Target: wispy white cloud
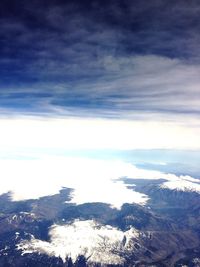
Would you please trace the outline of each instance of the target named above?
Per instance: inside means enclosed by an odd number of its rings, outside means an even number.
[[[102,75],[95,79],[77,79],[77,81],[53,82],[39,83],[34,85],[9,88],[1,89],[1,103],[4,107],[4,114],[16,111],[22,114],[41,114],[49,116],[55,116],[116,117],[138,119],[143,117],[156,119],[160,118],[179,121],[183,114],[189,118],[199,118],[200,94],[199,86],[200,82],[199,74],[200,70],[199,65],[192,64],[180,60],[150,55],[146,56],[120,57],[105,56],[98,60],[91,60],[92,68],[95,74],[95,67],[102,70]],[[80,63],[76,72],[80,74],[84,66]],[[59,71],[60,74],[67,72],[63,66]],[[48,72],[48,67],[41,71]],[[60,69],[55,67],[56,70]]]

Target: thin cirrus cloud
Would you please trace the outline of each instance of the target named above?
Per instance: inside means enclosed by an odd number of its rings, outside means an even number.
[[[15,110],[19,112],[39,114],[41,112],[48,113],[52,116],[60,115],[91,116],[94,112],[97,117],[108,117],[119,116],[131,118],[143,115],[155,115],[160,116],[165,115],[171,117],[179,117],[183,114],[190,116],[198,117],[200,104],[199,89],[200,80],[199,75],[199,66],[188,64],[176,59],[171,59],[155,56],[136,56],[131,58],[120,58],[108,57],[102,58],[99,64],[103,64],[105,68],[105,75],[95,80],[80,80],[67,83],[55,84],[47,83],[45,84],[40,82],[36,85],[32,85],[29,87],[19,87],[1,91],[1,106],[5,109]]]
[[[51,0],[47,7],[43,1],[10,6],[3,2],[1,4],[3,10],[0,33],[2,42],[0,46],[1,58],[1,93],[0,105],[4,114],[18,112],[23,114],[40,113],[51,116],[57,115],[86,116],[108,117],[133,117],[139,114],[176,116],[184,114],[195,116],[199,114],[199,55],[198,36],[199,6],[196,0],[189,4],[185,1],[177,1],[173,3],[160,0],[147,3],[143,1],[88,1],[83,5],[82,1],[71,2],[55,1]]]

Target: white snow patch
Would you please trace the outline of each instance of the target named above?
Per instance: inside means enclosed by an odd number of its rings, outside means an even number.
[[[103,264],[119,264],[124,262],[123,258],[117,253],[120,251],[133,249],[131,241],[132,237],[137,239],[139,235],[138,231],[133,228],[125,232],[111,226],[107,225],[101,225],[96,222],[92,220],[83,221],[77,220],[70,224],[59,226],[61,225],[55,225],[51,227],[49,232],[50,238],[50,242],[42,241],[38,239],[33,238],[29,241],[25,240],[18,244],[18,249],[22,249],[22,254],[37,252],[41,253],[45,253],[51,256],[60,256],[65,262],[66,256],[71,257],[74,262],[78,255],[84,255],[87,259],[88,257],[90,262],[100,262]]]
[[[189,181],[191,180],[184,179],[184,177],[183,176],[178,179],[165,182],[161,185],[161,188],[167,188],[172,190],[185,191],[190,191],[200,193],[200,181],[196,180],[195,182]]]

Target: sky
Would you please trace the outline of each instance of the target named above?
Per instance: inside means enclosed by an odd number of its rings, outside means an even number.
[[[45,116],[65,116],[70,115],[79,117],[124,118],[147,119],[158,118],[175,119],[180,116],[193,120],[198,119],[199,111],[199,60],[199,19],[200,6],[198,1],[173,1],[157,0],[145,1],[113,0],[103,1],[98,0],[82,1],[78,0],[72,1],[56,0],[44,1],[19,1],[12,0],[8,1],[1,1],[1,23],[0,36],[1,96],[0,105],[2,114],[29,114]]]
[[[114,121],[119,129],[125,127],[125,132],[129,131],[126,127],[136,130],[136,140],[140,134],[148,133],[146,137],[135,144],[128,145],[130,149],[147,146],[149,148],[177,148],[200,149],[199,134],[200,71],[199,44],[200,6],[198,1],[179,1],[153,0],[149,1],[111,0],[76,1],[53,0],[29,1],[3,0],[0,4],[0,82],[0,110],[1,118],[0,123],[4,129],[5,119],[12,124],[13,119],[20,119],[18,128],[21,128],[21,119],[25,119],[23,126],[27,127],[27,120],[33,121],[47,118],[46,122],[55,119],[74,119],[75,122],[68,121],[69,128],[75,131],[80,129],[73,129],[73,125],[83,123],[82,128],[87,129],[88,133],[99,125],[103,132],[108,131],[108,135],[113,136],[113,130],[107,125],[110,121]],[[126,149],[128,144],[117,146]],[[127,139],[126,134],[122,134],[121,139]],[[45,132],[46,126],[40,130]],[[112,148],[118,145],[113,144]],[[49,125],[55,123],[51,121]]]
[[[28,1],[24,0],[1,0],[0,5],[0,153],[0,166],[12,165],[18,176],[22,173],[24,178],[28,171],[20,165],[32,161],[29,173],[35,168],[46,177],[44,160],[65,156],[68,163],[74,151],[78,151],[76,156],[80,157],[81,151],[94,151],[93,156],[103,151],[107,151],[158,150],[182,151],[191,153],[177,159],[172,155],[170,166],[178,162],[188,173],[192,173],[191,166],[198,172],[197,164],[200,153],[200,47],[200,3],[196,0],[153,0],[149,1],[141,0],[39,0]],[[166,166],[166,162],[159,162],[160,151],[157,156],[156,166]],[[152,167],[154,156],[149,156],[148,163]],[[7,177],[6,168],[2,168],[1,175]],[[12,184],[14,172],[10,172],[9,180]],[[95,166],[102,163],[92,161]],[[38,160],[36,168],[34,160]],[[19,167],[15,165],[20,160]]]

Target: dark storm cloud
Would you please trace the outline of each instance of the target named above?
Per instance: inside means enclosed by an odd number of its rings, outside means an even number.
[[[200,5],[198,1],[166,1],[162,0],[142,1],[57,1],[13,1],[1,1],[0,16],[0,77],[1,81],[0,104],[2,108],[10,107],[34,112],[42,110],[64,113],[67,109],[70,113],[91,110],[97,114],[111,115],[122,112],[173,113],[199,113],[199,57]]]

